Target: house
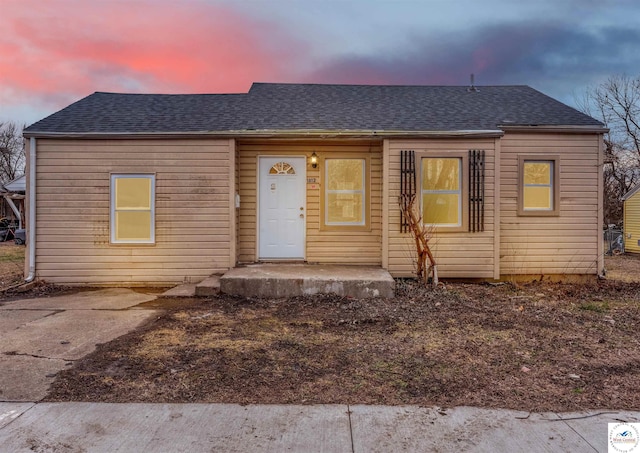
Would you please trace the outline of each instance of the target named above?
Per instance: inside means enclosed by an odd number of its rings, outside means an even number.
[[[640,253],[640,184],[623,196],[623,217],[624,241],[624,246],[625,252]]]
[[[379,266],[398,278],[414,275],[411,237],[404,229],[398,202],[401,194],[414,193],[433,232],[431,243],[441,278],[486,279],[595,276],[603,270],[601,171],[604,127],[601,123],[527,86],[394,86],[255,83],[245,94],[176,95],[95,93],[24,129],[28,140],[29,240],[27,279],[40,278],[52,283],[144,285],[197,281],[245,263],[289,261]]]

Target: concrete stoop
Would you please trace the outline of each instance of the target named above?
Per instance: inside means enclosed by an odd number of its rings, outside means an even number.
[[[252,297],[276,298],[320,294],[334,294],[344,297],[351,297],[361,299],[381,297],[386,298],[393,298],[395,283],[391,276],[386,270],[375,267],[328,265],[290,264],[270,264],[249,265],[232,269],[223,275],[220,279],[220,291],[227,294]]]

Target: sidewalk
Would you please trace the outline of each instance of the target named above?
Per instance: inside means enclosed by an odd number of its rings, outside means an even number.
[[[640,422],[640,412],[595,411],[587,413],[553,413],[529,414],[524,412],[460,407],[451,409],[377,406],[319,405],[311,406],[209,404],[117,404],[95,403],[0,403],[0,452],[11,452],[306,452],[550,452],[607,452],[608,423],[625,421],[632,423]]]

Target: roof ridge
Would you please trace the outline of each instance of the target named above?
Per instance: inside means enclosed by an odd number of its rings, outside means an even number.
[[[355,83],[304,83],[282,82],[253,82],[249,91],[249,93],[254,86],[265,86],[269,85],[274,86],[311,86],[334,87],[388,87],[392,88],[396,87],[413,88],[448,88],[452,87],[461,88],[468,88],[469,84],[377,84]],[[493,85],[483,85],[473,84],[477,87],[492,87],[496,88],[523,87],[534,89],[530,86],[525,84]]]

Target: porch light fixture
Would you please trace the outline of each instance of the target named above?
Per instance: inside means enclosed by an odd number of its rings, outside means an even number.
[[[316,169],[318,166],[318,157],[316,153],[315,154],[315,150],[310,157],[310,160],[312,168]]]

